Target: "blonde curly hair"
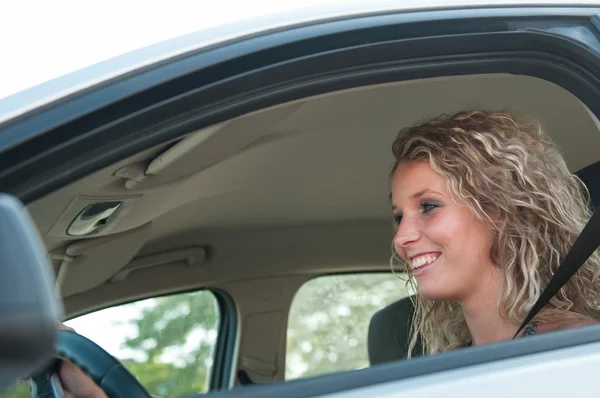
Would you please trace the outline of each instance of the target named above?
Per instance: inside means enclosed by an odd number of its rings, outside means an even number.
[[[465,203],[476,217],[484,221],[490,212],[500,215],[501,222],[497,225],[491,256],[495,264],[503,270],[504,288],[500,301],[501,316],[515,325],[520,325],[557,268],[591,215],[589,195],[585,186],[578,177],[570,173],[561,154],[536,121],[517,117],[507,112],[491,112],[480,110],[472,110],[438,118],[401,130],[392,147],[395,160],[392,176],[401,162],[428,161],[432,169],[446,178],[448,190],[455,200]],[[422,340],[424,353],[431,354],[462,347],[471,339],[461,307],[455,302],[428,300],[418,293],[418,287],[407,265],[393,249],[392,266],[402,265],[408,276],[407,282],[417,293],[413,298],[415,309],[409,353],[409,358],[420,336]],[[595,253],[554,297],[536,319],[542,322],[553,322],[572,317],[600,320],[600,256]]]

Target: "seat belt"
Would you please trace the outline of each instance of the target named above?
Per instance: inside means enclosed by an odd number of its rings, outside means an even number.
[[[556,271],[553,276],[524,320],[513,339],[518,336],[521,331],[537,314],[567,282],[583,265],[587,260],[600,245],[600,210],[596,210],[585,226],[564,259],[562,263]]]

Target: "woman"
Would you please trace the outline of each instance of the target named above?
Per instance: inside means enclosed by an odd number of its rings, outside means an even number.
[[[562,156],[536,122],[519,120],[507,113],[474,110],[436,119],[401,131],[393,146],[396,161],[392,171],[391,198],[396,230],[393,240],[394,254],[391,260],[399,260],[408,269],[409,281],[416,290],[412,341],[408,350],[411,354],[419,334],[426,353],[435,353],[472,345],[480,345],[512,338],[532,306],[591,215],[587,192],[582,182],[569,172]],[[595,253],[520,335],[528,335],[593,324],[600,318],[600,257]]]
[[[569,172],[560,154],[536,123],[522,123],[509,114],[472,111],[438,119],[401,131],[393,146],[396,162],[393,168],[391,197],[397,231],[394,238],[395,258],[404,262],[417,292],[414,332],[411,351],[420,333],[428,354],[470,345],[479,345],[511,338],[590,216],[583,184]],[[540,313],[525,332],[531,334],[591,324],[600,317],[599,257],[595,254],[554,298],[548,308]],[[73,365],[64,363],[60,373],[64,385],[77,398],[93,398],[106,396],[92,381]]]

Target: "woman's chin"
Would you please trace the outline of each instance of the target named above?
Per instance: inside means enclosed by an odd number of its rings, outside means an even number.
[[[453,300],[454,295],[449,292],[443,287],[432,284],[418,282],[419,290],[419,294],[428,300],[437,301],[449,301]]]

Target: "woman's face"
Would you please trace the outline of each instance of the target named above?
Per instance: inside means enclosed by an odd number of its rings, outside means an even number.
[[[490,253],[493,240],[493,231],[491,222],[484,223],[474,216],[468,207],[454,201],[446,188],[446,179],[431,168],[428,162],[409,162],[400,164],[392,179],[392,206],[397,229],[393,242],[396,251],[410,266],[423,296],[432,300],[448,300],[462,302],[478,296],[477,291],[491,290],[489,284],[490,278],[497,280],[498,270],[491,261]]]

